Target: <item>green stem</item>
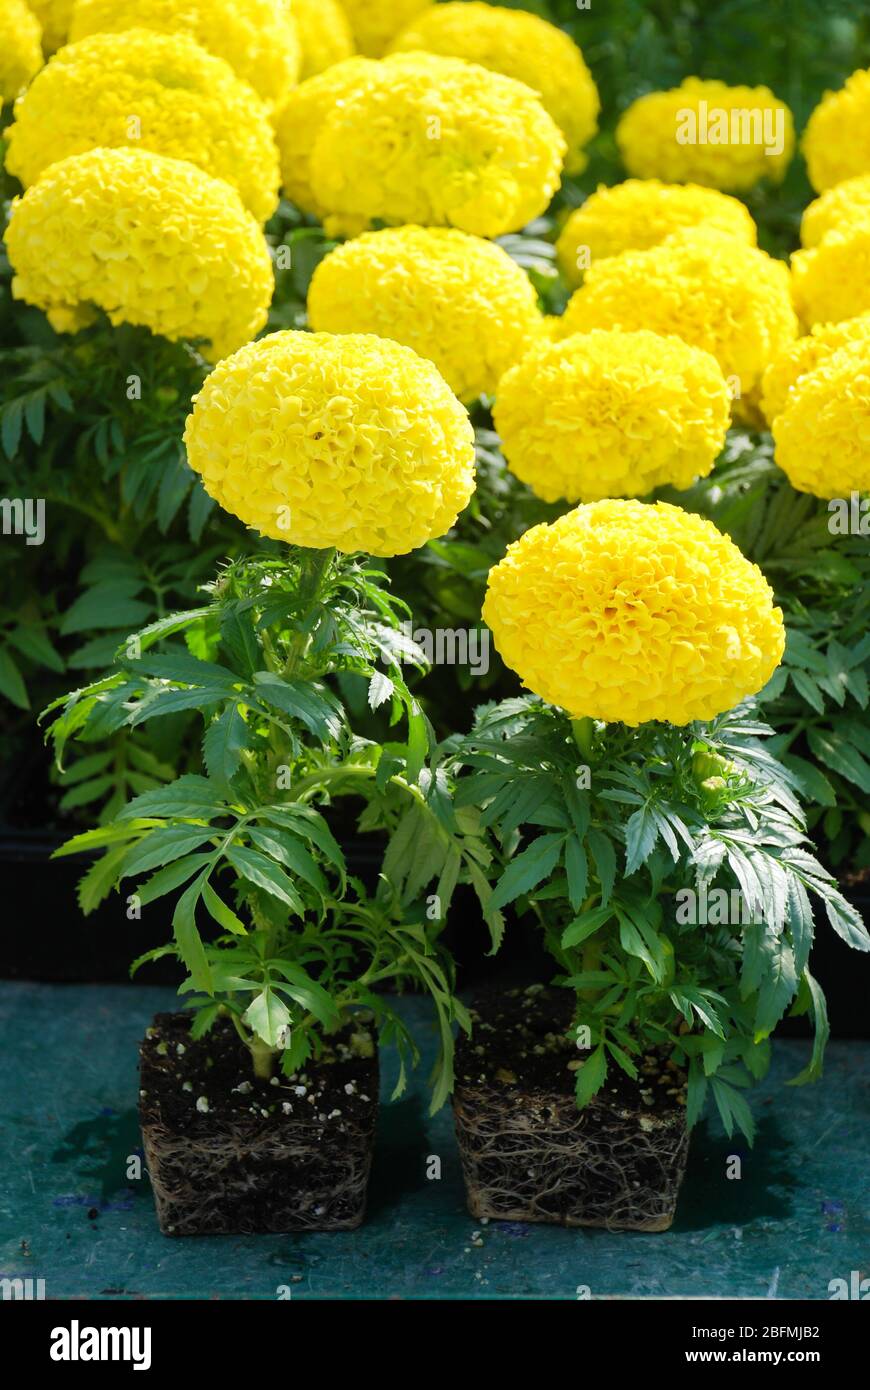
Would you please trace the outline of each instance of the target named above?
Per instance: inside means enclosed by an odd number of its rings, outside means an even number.
[[[584,945],[582,955],[582,969],[584,973],[597,971],[600,965],[602,947],[600,942],[591,939]],[[594,1001],[600,991],[593,987],[579,990],[580,997],[589,1002]]]
[[[571,720],[573,736],[576,746],[587,762],[591,763],[593,755],[594,721],[589,717]]]
[[[255,1034],[247,1043],[252,1056],[254,1075],[260,1079],[268,1080],[273,1076],[276,1051]]]
[[[348,778],[360,778],[371,780],[377,777],[377,768],[365,766],[321,768],[296,783],[293,789],[295,801],[301,801],[309,790],[318,790],[322,785]],[[419,788],[407,782],[398,774],[394,774],[387,781],[409,794],[422,808],[432,811]]]
[[[299,629],[291,640],[288,656],[282,674],[284,679],[289,680],[294,677],[308,647],[310,639],[308,624],[336,552],[334,547],[320,550],[311,550],[304,552],[301,564],[299,592],[301,603]]]

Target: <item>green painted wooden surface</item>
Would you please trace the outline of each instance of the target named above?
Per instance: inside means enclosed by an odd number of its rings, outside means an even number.
[[[158,1233],[147,1180],[127,1181],[127,1158],[138,1150],[136,1046],[153,1013],[175,1006],[172,992],[144,987],[0,985],[4,1061],[0,1083],[0,1275],[45,1278],[47,1297],[275,1298],[283,1285],[297,1298],[574,1298],[584,1285],[596,1296],[706,1296],[826,1299],[830,1279],[870,1273],[870,1043],[832,1043],[823,1082],[815,1087],[783,1089],[776,1084],[801,1069],[807,1045],[793,1042],[778,1043],[772,1075],[754,1096],[760,1131],[754,1152],[727,1138],[712,1118],[696,1131],[675,1227],[664,1235],[630,1235],[503,1223],[481,1226],[467,1216],[449,1109],[429,1120],[423,1089],[426,1060],[408,1097],[382,1109],[368,1221],[359,1232],[322,1235],[167,1240]],[[434,1041],[421,1004],[411,999],[401,1004],[428,1053]],[[743,1154],[743,1179],[726,1180],[726,1157]],[[426,1180],[428,1157],[441,1158],[441,1181]],[[385,1059],[385,1088],[392,1083],[390,1058]]]

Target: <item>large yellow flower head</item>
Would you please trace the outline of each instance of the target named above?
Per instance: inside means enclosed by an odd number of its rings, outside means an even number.
[[[794,125],[791,111],[766,87],[729,86],[719,81],[689,77],[679,88],[651,93],[636,100],[623,115],[616,129],[616,139],[624,163],[630,174],[642,178],[658,177],[670,182],[691,182],[733,192],[748,189],[765,177],[779,182],[784,176],[794,151]]]
[[[419,53],[401,53],[377,63],[356,58],[340,64],[291,93],[276,123],[287,192],[308,210],[324,215],[329,229],[359,229],[376,219],[389,224],[451,225],[479,236],[494,237],[520,228],[545,210],[559,185],[565,139],[534,93],[522,83],[460,60]]]
[[[543,336],[543,319],[534,289],[526,274],[498,245],[453,229],[408,227],[369,232],[340,246],[320,263],[311,282],[308,303],[310,323],[315,330],[337,333],[369,333],[401,342],[433,361],[456,395],[465,402],[494,392],[503,373]]]
[[[801,223],[801,238],[804,248],[816,247],[830,231],[845,231],[851,227],[870,222],[870,173],[851,178],[825,191],[804,210]]]
[[[352,56],[355,50],[353,37],[347,16],[339,0],[293,0],[292,12],[302,51],[302,65],[300,79],[305,80]]]
[[[67,39],[75,0],[28,0],[29,7],[35,14],[42,28],[42,46],[46,54],[52,54],[65,43]]]
[[[806,160],[810,180],[814,188],[820,192],[854,176],[870,172],[870,69],[853,72],[841,90],[826,93],[811,115],[802,139],[802,151]]]
[[[640,497],[667,483],[683,489],[710,472],[723,446],[730,418],[730,392],[714,357],[679,340],[644,331],[628,333],[598,331],[539,346],[506,374],[499,387],[494,419],[510,469],[545,501],[590,502],[609,497]]]
[[[435,0],[341,0],[350,23],[354,39],[359,52],[370,57],[382,57],[397,34],[433,4]]]
[[[203,48],[223,59],[272,107],[283,99],[288,89],[296,83],[301,66],[301,52],[298,35],[286,0],[76,0],[69,38],[74,41],[98,32],[121,32],[137,28],[145,28],[167,33],[185,33],[194,38]]]
[[[600,103],[597,89],[580,50],[567,34],[537,15],[474,1],[470,3],[445,3],[429,8],[393,42],[392,51],[426,51],[473,62],[523,82],[539,94],[543,104],[565,136],[568,145],[567,172],[580,172],[587,162],[583,151],[596,132]]]
[[[818,323],[834,323],[870,311],[870,221],[845,226],[842,230],[828,232],[818,246],[794,253],[791,261],[795,304],[803,323],[809,326]]]
[[[577,508],[551,525],[540,525],[525,533],[490,574],[483,612],[501,656],[528,688],[576,717],[591,717],[635,726],[655,719],[678,725],[714,717],[764,687],[784,655],[783,619],[764,576],[711,521],[661,502],[653,505],[631,500],[604,500]]]
[[[39,22],[24,0],[0,0],[0,105],[13,101],[33,78],[42,66],[43,54],[41,43],[41,28]]]
[[[766,370],[763,378],[761,404],[764,416],[772,424],[787,406],[794,390],[804,377],[840,349],[855,343],[863,343],[870,351],[870,312],[836,324],[820,324],[815,326],[808,335],[799,338],[780,353]]]
[[[714,355],[738,400],[749,396],[757,387],[765,369],[774,356],[797,336],[798,324],[791,300],[788,266],[723,234],[702,228],[676,233],[651,250],[627,252],[591,266],[583,285],[572,298],[561,321],[562,337],[596,328],[614,328],[630,331],[645,328],[657,333],[675,336]]]
[[[776,463],[782,468],[794,488],[821,498],[848,497],[852,491],[870,491],[870,337],[853,342],[823,358],[815,368],[801,377],[793,389],[785,407],[773,422]]]
[[[67,46],[50,61],[16,105],[14,122],[7,132],[9,145],[6,166],[27,188],[46,168],[62,159],[99,147],[129,146],[187,161],[234,186],[251,212],[262,223],[277,207],[279,182],[278,155],[266,107],[257,95],[220,59],[208,53],[185,34],[169,35],[134,29],[122,35],[100,34]]]
[[[272,264],[263,234],[232,188],[184,162],[143,151],[99,149],[55,163],[14,205],[5,241],[14,271],[13,295],[45,310],[58,328],[81,322],[81,310],[91,305],[104,309],[113,323],[141,324],[169,339],[205,339],[208,357],[222,357],[250,339],[265,325],[273,288]]]
[[[659,244],[668,236],[685,228],[704,226],[733,237],[746,245],[755,246],[757,239],[756,226],[747,208],[737,199],[716,190],[693,185],[667,185],[656,179],[631,179],[612,187],[601,186],[567,220],[557,243],[559,265],[568,283],[575,286],[581,283],[585,271],[591,263],[630,250],[648,249]]]
[[[225,509],[262,534],[302,546],[389,556],[406,553],[447,532],[474,493],[474,434],[467,414],[433,366],[405,346],[371,336],[316,334],[289,331],[276,333],[248,346],[224,362],[207,379],[188,420],[185,438],[191,467],[201,475],[204,487]]]

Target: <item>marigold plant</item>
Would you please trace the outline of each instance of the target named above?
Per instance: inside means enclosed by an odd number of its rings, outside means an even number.
[[[266,536],[315,549],[335,547],[346,553],[360,550],[384,557],[408,552],[449,530],[475,491],[473,431],[466,413],[432,364],[402,345],[371,336],[278,332],[241,350],[211,373],[196,401],[185,435],[189,461],[211,496],[225,509]]]
[[[543,322],[534,288],[525,272],[497,245],[454,229],[409,227],[373,231],[341,245],[320,263],[311,282],[308,303],[310,323],[315,330],[337,333],[369,333],[401,342],[433,361],[459,399],[470,401],[484,393],[494,393],[502,374],[543,336]]]
[[[45,54],[52,54],[66,42],[68,35],[75,0],[28,0],[29,7],[37,17],[42,29],[42,45]]]
[[[299,40],[290,9],[284,0],[76,0],[70,31],[72,41],[100,32],[122,32],[137,28],[146,28],[166,33],[185,33],[196,39],[206,50],[222,58],[272,107],[283,99],[287,91],[298,79],[302,61]]]
[[[815,189],[820,192],[857,175],[870,173],[870,69],[861,69],[851,74],[841,89],[826,93],[811,115],[802,139],[802,151],[806,160],[809,178]]]
[[[392,51],[425,51],[466,60],[523,82],[540,94],[544,106],[564,134],[568,147],[567,172],[580,172],[587,162],[583,150],[596,133],[600,102],[597,89],[579,48],[567,34],[536,15],[472,0],[468,2],[439,4],[428,9],[392,44]]]
[[[567,220],[557,243],[558,263],[569,285],[579,285],[589,264],[626,251],[648,249],[657,245],[668,236],[685,228],[700,226],[709,227],[751,246],[757,242],[756,226],[747,208],[737,199],[708,188],[692,185],[667,185],[656,179],[630,179],[612,187],[600,186]]]
[[[802,320],[808,326],[819,323],[835,323],[870,311],[870,221],[829,232],[818,246],[794,253],[791,263],[795,305]]]
[[[502,379],[493,418],[511,470],[546,501],[590,502],[609,497],[639,497],[666,483],[683,489],[710,472],[724,443],[730,416],[730,393],[714,357],[679,340],[644,331],[624,333],[598,331],[538,346]]]
[[[791,300],[788,266],[759,250],[707,229],[696,229],[676,234],[650,250],[628,252],[591,266],[583,285],[572,298],[561,321],[561,337],[602,327],[630,331],[647,328],[656,333],[679,336],[687,343],[713,353],[735,396],[743,399],[755,391],[770,360],[797,336],[798,324]]]
[[[212,56],[185,34],[166,34],[134,29],[122,35],[99,34],[67,46],[51,60],[15,107],[15,119],[8,132],[7,167],[27,188],[46,168],[62,159],[98,147],[115,148],[126,145],[185,160],[234,186],[255,218],[264,222],[277,207],[279,182],[278,156],[265,105],[222,59]]]
[[[870,336],[865,336],[826,356],[796,382],[786,404],[773,423],[776,462],[784,471],[795,489],[823,498],[847,497],[853,492],[870,491]]]
[[[347,16],[339,0],[293,0],[292,13],[299,38],[302,55],[301,80],[307,79],[352,56],[355,50],[354,40]]]
[[[870,173],[853,177],[825,191],[805,209],[801,222],[801,242],[806,249],[817,246],[829,232],[846,230],[851,227],[870,222]]]
[[[494,237],[519,228],[544,211],[558,187],[565,144],[563,136],[532,91],[520,82],[455,59],[417,53],[394,55],[377,64],[355,58],[338,65],[291,93],[276,123],[286,190],[307,210],[323,215],[329,230],[359,230],[374,219],[393,224],[451,225],[476,235]]]
[[[766,87],[729,86],[722,82],[688,77],[679,88],[649,93],[632,103],[617,125],[616,140],[624,163],[630,174],[642,178],[660,178],[670,182],[690,182],[734,192],[750,188],[764,177],[779,182],[784,176],[794,152],[794,124],[790,110]]]
[[[853,344],[865,344],[865,350],[870,351],[870,312],[839,323],[816,325],[809,334],[798,339],[783,350],[768,367],[763,378],[761,404],[766,421],[772,423],[788,404],[793,391],[805,376],[840,349]]]
[[[143,325],[170,339],[203,339],[208,356],[217,358],[235,350],[264,327],[273,289],[272,263],[261,230],[231,187],[184,162],[143,151],[98,149],[54,164],[14,205],[5,240],[14,272],[13,295],[45,310],[58,328],[81,327],[80,309],[95,306],[105,310],[112,322]]]
[[[635,726],[656,719],[678,725],[711,718],[762,688],[778,665],[785,649],[782,616],[765,577],[711,521],[664,503],[606,500],[577,508],[552,524],[535,526],[514,544],[490,575],[483,613],[502,657],[532,691],[572,714]]]
[[[363,55],[377,58],[383,56],[396,35],[433,4],[434,0],[342,0],[342,6],[348,17],[356,46]]]
[[[41,28],[39,22],[24,0],[0,0],[0,104],[12,102],[33,78],[42,66],[43,54],[41,43]]]

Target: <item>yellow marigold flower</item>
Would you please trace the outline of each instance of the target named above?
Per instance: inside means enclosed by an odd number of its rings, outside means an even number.
[[[305,81],[291,91],[273,118],[279,150],[282,185],[288,198],[303,210],[322,219],[328,210],[319,204],[312,186],[313,155],[323,130],[332,112],[350,94],[375,81],[380,65],[364,57],[352,57]]]
[[[343,7],[348,17],[356,45],[360,53],[370,57],[382,57],[394,37],[422,12],[433,4],[433,0],[342,0]]]
[[[545,210],[559,184],[565,144],[563,136],[534,93],[522,83],[462,61],[422,53],[400,54],[360,67],[362,60],[352,59],[310,81],[322,85],[314,101],[300,93],[306,128],[313,137],[306,169],[316,206],[328,210],[327,229],[355,228],[377,219],[388,224],[451,225],[478,236],[493,237],[518,229]],[[285,168],[298,146],[299,134],[291,135],[291,152],[284,143],[298,113],[295,94],[291,94],[279,120],[278,133]],[[325,110],[327,91],[333,96]]]
[[[36,16],[42,28],[42,46],[46,54],[52,54],[66,42],[73,10],[74,0],[28,0],[29,6]]]
[[[262,534],[300,546],[367,552],[383,557],[407,553],[450,529],[474,492],[474,441],[469,417],[432,364],[404,346],[374,336],[317,334],[288,331],[273,334],[236,352],[209,376],[188,419],[185,439],[190,464],[219,505]]]
[[[779,182],[784,176],[794,151],[794,125],[791,111],[766,87],[729,86],[719,81],[688,77],[679,88],[651,93],[636,100],[621,117],[615,136],[624,163],[630,174],[642,178],[658,177],[670,182],[690,182],[734,192],[748,189],[765,177]]]
[[[562,319],[562,337],[603,327],[631,331],[647,328],[656,333],[675,336],[714,355],[737,401],[749,397],[760,383],[763,372],[775,355],[798,335],[798,323],[791,301],[788,266],[758,250],[704,227],[674,234],[652,250],[627,252],[592,265],[581,288],[575,292]]]
[[[609,497],[640,497],[666,483],[683,489],[710,472],[723,446],[730,418],[730,396],[724,377],[714,357],[675,338],[665,338],[648,331],[624,333],[599,330],[536,347],[504,376],[498,391],[494,419],[510,469],[545,501],[591,502]]]
[[[840,231],[829,232],[818,246],[794,253],[791,264],[795,305],[802,320],[808,326],[818,323],[835,323],[870,311],[870,222],[848,225]]]
[[[775,460],[797,490],[822,498],[847,497],[854,491],[870,491],[870,342],[864,337],[823,358],[813,370],[803,375],[794,387],[785,407],[773,422]]]
[[[579,48],[565,32],[537,16],[521,10],[513,10],[474,1],[470,3],[445,3],[429,8],[395,40],[390,51],[426,51],[448,57],[461,58],[525,83],[540,95],[542,103],[565,136],[568,145],[567,172],[579,173],[587,163],[583,150],[596,133],[600,103],[597,89]]]
[[[458,398],[468,401],[494,392],[503,373],[543,336],[543,322],[535,291],[527,275],[498,245],[453,229],[408,227],[369,232],[337,248],[320,263],[311,282],[307,309],[313,329],[336,333],[368,333],[400,342],[433,361]]]
[[[810,333],[786,347],[773,361],[764,373],[761,404],[766,421],[772,423],[788,404],[794,389],[805,376],[840,349],[853,343],[866,343],[870,349],[870,312],[836,324],[820,324],[815,326]]]
[[[785,650],[782,617],[765,577],[711,521],[661,502],[653,505],[631,500],[604,500],[577,508],[551,525],[536,526],[518,540],[491,572],[483,613],[502,657],[532,691],[576,717],[591,717],[635,726],[655,719],[678,725],[712,718],[765,686]]]
[[[857,175],[870,173],[870,70],[864,69],[852,73],[842,88],[833,92],[827,92],[811,114],[802,139],[802,149],[807,165],[810,181],[818,193]]]
[[[100,32],[121,32],[136,28],[145,28],[167,33],[185,33],[194,38],[203,48],[226,61],[271,107],[281,101],[298,79],[301,66],[301,52],[298,35],[286,0],[76,0],[70,33],[72,41]]]
[[[43,54],[41,43],[41,28],[39,22],[24,0],[0,0],[0,105],[14,100],[33,78],[42,66]]]
[[[141,324],[170,339],[205,339],[209,356],[217,358],[235,350],[264,327],[273,289],[272,264],[263,234],[232,188],[184,162],[143,151],[99,149],[55,163],[14,205],[5,240],[15,275],[12,294],[53,314],[59,326],[74,327],[79,317],[69,315],[81,305],[104,309],[113,323]]]
[[[97,147],[130,146],[185,160],[236,187],[244,203],[259,221],[265,221],[277,207],[279,182],[278,155],[266,107],[257,95],[222,60],[208,53],[185,34],[167,35],[145,30],[132,30],[122,35],[100,34],[65,47],[47,65],[15,106],[15,119],[8,131],[7,167],[27,188],[50,164]]]
[[[656,179],[642,180],[631,179],[612,187],[601,186],[567,220],[557,243],[558,260],[564,276],[570,285],[579,285],[590,263],[630,250],[648,249],[657,245],[668,236],[685,228],[706,226],[754,247],[757,240],[756,226],[747,208],[739,200],[712,189],[693,185],[667,185]]]
[[[293,0],[292,12],[302,51],[302,65],[300,80],[307,79],[352,56],[355,50],[354,41],[347,16],[339,0]]]
[[[801,225],[801,238],[804,248],[816,247],[830,231],[845,231],[854,226],[870,222],[870,173],[851,178],[827,190],[807,207],[803,215]]]

